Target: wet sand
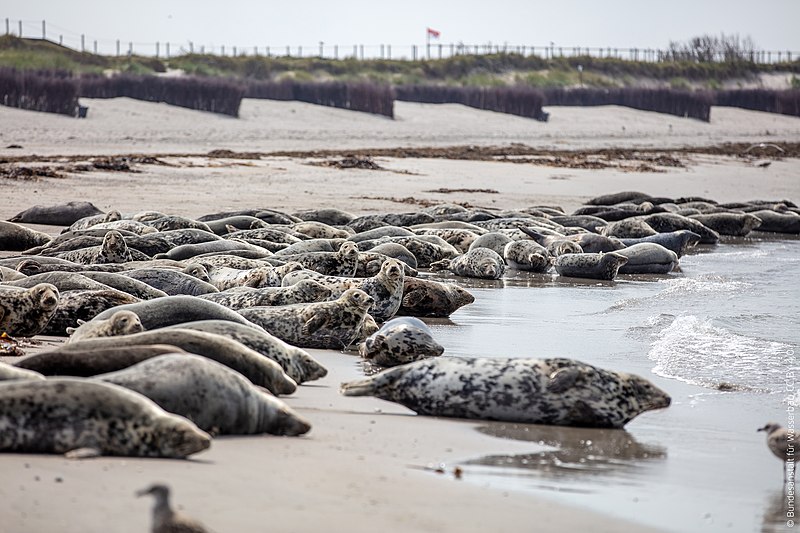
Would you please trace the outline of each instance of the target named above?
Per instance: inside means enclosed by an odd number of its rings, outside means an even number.
[[[669,410],[644,414],[619,433],[422,418],[399,406],[369,398],[343,398],[337,392],[339,383],[361,375],[357,357],[329,351],[312,351],[331,372],[327,378],[304,386],[286,400],[312,421],[314,429],[303,438],[250,437],[217,439],[209,451],[187,461],[112,459],[69,461],[60,457],[2,455],[0,489],[0,515],[11,531],[106,531],[143,531],[148,527],[150,501],[134,499],[133,492],[154,481],[168,481],[175,490],[174,503],[218,531],[278,529],[293,531],[343,530],[436,531],[560,531],[577,528],[593,531],[702,530],[705,510],[702,497],[689,502],[644,489],[641,504],[630,497],[630,488],[662,486],[678,495],[685,486],[704,480],[708,494],[746,479],[762,491],[779,488],[779,466],[766,450],[759,433],[720,442],[718,420],[739,420],[744,428],[781,415],[780,403],[748,403],[745,412],[705,389],[652,375],[653,364],[636,344],[614,349],[626,332],[597,315],[622,296],[617,289],[596,284],[573,289],[554,283],[541,291],[530,288],[476,288],[476,302],[433,327],[452,355],[569,356],[645,375],[676,397]],[[370,196],[465,202],[500,209],[552,203],[572,210],[590,196],[629,188],[667,196],[702,195],[725,201],[759,198],[800,198],[800,161],[788,158],[763,169],[734,158],[688,156],[688,167],[655,173],[553,168],[505,163],[379,158],[381,166],[404,173],[314,167],[290,158],[270,158],[261,161],[171,160],[188,166],[140,166],[141,173],[92,172],[59,178],[0,181],[0,217],[5,219],[34,204],[50,205],[80,198],[126,212],[153,209],[194,217],[211,212],[254,207],[283,209],[338,207],[357,213],[414,210],[417,206]],[[158,154],[194,146],[199,154],[215,148],[313,147],[336,148],[433,142],[423,122],[413,126],[419,136],[348,135],[348,125],[337,125],[341,112],[286,103],[322,132],[293,137],[274,132],[257,141],[247,131],[221,145],[217,125],[236,122],[178,109],[169,113],[190,113],[197,123],[184,139],[168,121],[162,133],[154,134],[152,104],[108,101],[103,104],[124,106],[130,120],[88,131],[92,121],[40,120],[38,114],[23,113],[30,127],[4,126],[1,145],[24,135],[23,150],[2,150],[3,155],[26,153],[128,153],[147,149]],[[664,141],[645,132],[617,138],[603,128],[621,112],[644,127],[654,119],[649,113],[608,109],[572,111],[587,121],[565,143],[585,147],[604,142],[655,144]],[[552,464],[576,457],[589,440],[593,459],[612,476],[557,475],[532,479],[543,490],[531,490],[520,471],[485,465],[495,460],[518,466],[545,453]],[[435,139],[451,144],[474,138],[488,144],[526,139],[516,118],[478,113],[489,129]],[[746,113],[733,118],[731,129],[713,140],[763,139],[764,127],[748,120],[757,114]],[[800,139],[800,120],[772,116],[786,138]],[[756,458],[752,466],[733,468],[718,451],[721,445],[735,448],[742,461]],[[460,109],[448,128],[475,126],[473,111]],[[492,188],[499,192],[446,194],[425,192],[441,188]],[[673,140],[684,145],[709,141],[709,137],[688,132]],[[696,128],[671,117],[657,116],[658,127]],[[19,111],[0,108],[0,120],[17,119]],[[680,512],[700,521],[671,521],[670,515]],[[453,479],[452,467],[464,468],[463,480]],[[674,434],[678,428],[691,428],[688,439]],[[192,137],[205,127],[208,143]],[[647,289],[621,285],[633,295]],[[444,475],[427,469],[444,463]],[[290,123],[285,131],[301,131],[300,124]],[[384,119],[356,117],[351,121],[370,122]],[[525,132],[540,127],[525,120]],[[776,506],[770,494],[763,507]],[[661,514],[644,517],[658,506]],[[537,140],[549,145],[555,137]]]

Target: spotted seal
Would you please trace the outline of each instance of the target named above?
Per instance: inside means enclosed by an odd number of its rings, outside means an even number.
[[[625,246],[630,246],[641,243],[648,242],[658,244],[677,254],[679,258],[686,254],[688,250],[700,242],[701,236],[689,230],[679,230],[674,232],[660,233],[647,237],[635,239],[620,239]]]
[[[603,254],[567,254],[559,256],[556,260],[555,266],[556,270],[560,276],[606,280],[613,280],[616,276],[620,267],[626,263],[628,259],[617,252]]]
[[[655,234],[659,231],[650,226],[645,220],[631,218],[611,223],[601,228],[602,235],[609,237],[626,238],[638,238],[650,236]]]
[[[34,247],[43,245],[51,241],[51,237],[45,233],[33,230],[21,225],[12,222],[0,221],[0,250],[11,251],[23,251]]]
[[[348,289],[337,300],[317,303],[275,307],[257,307],[240,310],[243,317],[259,325],[273,335],[295,346],[310,348],[346,349],[356,338],[368,312],[373,303],[373,298],[359,289]]]
[[[68,226],[82,218],[104,213],[91,203],[84,201],[71,201],[66,203],[53,206],[46,206],[36,205],[21,212],[8,220],[11,222],[17,222],[59,226]]]
[[[238,287],[246,287],[257,288],[275,286],[274,283],[280,284],[279,276],[272,275],[276,267],[266,266],[244,270],[220,266],[211,268],[208,272],[210,283],[220,291]]]
[[[286,260],[299,262],[303,267],[320,273],[325,275],[340,276],[347,276],[352,277],[355,273],[357,268],[359,247],[354,243],[349,241],[343,243],[337,252],[312,252],[296,255],[285,255]]]
[[[290,227],[293,231],[304,235],[310,238],[323,238],[327,239],[334,238],[348,238],[351,234],[351,232],[335,228],[327,224],[317,221],[306,221],[294,224]]]
[[[484,279],[498,279],[502,277],[505,272],[505,262],[503,258],[494,251],[488,248],[472,248],[466,253],[451,260],[447,260],[431,264],[431,268],[434,270],[448,269],[456,275]]]
[[[623,274],[666,274],[672,271],[679,263],[677,254],[656,243],[639,243],[615,252],[614,253],[625,257],[629,260],[618,268],[618,273]]]
[[[359,354],[364,358],[373,362],[378,365],[388,367],[408,363],[428,357],[435,357],[440,355],[444,352],[444,348],[434,340],[433,335],[429,327],[419,319],[411,317],[394,318],[387,322],[376,332],[359,345]]]
[[[166,411],[186,417],[203,430],[215,434],[253,434],[268,433],[276,435],[296,436],[308,432],[312,426],[282,401],[256,387],[240,374],[217,362],[191,354],[165,354],[144,361],[122,370],[96,376],[92,379],[115,384],[137,392],[149,398]]]
[[[14,380],[41,380],[45,379],[45,376],[37,372],[30,370],[20,368],[4,363],[0,362],[0,382]]]
[[[206,320],[179,324],[163,329],[186,329],[216,334],[234,340],[271,359],[280,365],[286,374],[299,384],[305,382],[319,379],[327,375],[327,370],[305,350],[291,345],[272,335],[263,330],[223,320]]]
[[[31,337],[38,334],[45,329],[51,318],[55,313],[58,307],[60,296],[58,289],[54,285],[42,283],[28,289],[0,286],[0,333],[4,332],[11,336],[26,337]]]
[[[454,228],[450,229],[423,228],[415,230],[415,233],[422,235],[436,235],[443,239],[448,243],[456,248],[460,253],[464,253],[469,250],[470,245],[476,240],[479,235],[474,231],[466,229],[458,229]]]
[[[120,212],[116,210],[112,210],[106,213],[101,213],[94,215],[89,215],[81,218],[72,223],[67,229],[66,231],[73,231],[87,229],[102,223],[105,223],[122,220],[122,216]]]
[[[70,454],[75,456],[100,455],[183,458],[210,447],[210,436],[185,418],[170,414],[142,395],[113,384],[70,378],[59,378],[39,381],[12,381],[0,383],[0,427],[5,428],[0,435],[0,452]]]
[[[404,272],[400,262],[394,259],[386,259],[377,275],[369,278],[351,278],[324,276],[312,271],[303,270],[291,273],[285,277],[283,283],[285,287],[304,280],[315,280],[330,288],[332,292],[332,297],[338,297],[348,289],[360,289],[372,297],[374,301],[369,313],[378,321],[382,322],[391,318],[399,309],[403,295],[404,281]]]
[[[343,384],[340,391],[347,396],[371,396],[399,403],[422,415],[495,420],[511,422],[602,428],[621,428],[632,419],[645,411],[667,407],[671,401],[669,395],[645,379],[635,375],[605,370],[572,359],[470,358],[447,357],[423,360],[386,370],[369,378]]]
[[[448,317],[459,308],[474,302],[474,296],[465,289],[453,283],[444,283],[416,278],[406,277],[404,281],[404,288],[403,297],[398,315],[430,317]]]
[[[331,288],[311,279],[305,279],[293,284],[281,287],[265,287],[261,288],[241,287],[230,289],[217,293],[202,295],[201,298],[212,301],[234,310],[260,306],[274,306],[319,302],[329,299],[332,295]]]
[[[531,240],[510,241],[505,247],[503,251],[503,257],[509,267],[519,270],[541,273],[547,272],[553,264],[553,258],[545,248]]]
[[[377,246],[386,243],[394,243],[402,245],[416,258],[418,267],[425,268],[437,261],[454,258],[459,255],[459,251],[454,247],[439,237],[434,235],[416,235],[407,237],[385,237],[375,240],[359,242],[359,249],[368,251]]]
[[[102,319],[89,322],[82,320],[78,320],[78,326],[89,324],[78,332],[78,328],[70,327],[66,328],[66,332],[70,337],[67,342],[74,342],[89,338],[108,337],[138,333],[144,331],[144,329],[138,316],[134,312],[122,310],[115,313],[107,319]]]
[[[112,289],[103,290],[78,290],[61,292],[57,309],[40,333],[46,335],[67,336],[67,328],[79,328],[80,322],[86,322],[103,312],[119,306],[138,303],[140,300],[126,293]]]
[[[357,269],[354,277],[370,277],[378,274],[384,262],[391,257],[371,250],[368,252],[359,252]],[[411,267],[408,263],[402,262],[401,265],[406,276],[417,276],[418,272],[415,267]]]

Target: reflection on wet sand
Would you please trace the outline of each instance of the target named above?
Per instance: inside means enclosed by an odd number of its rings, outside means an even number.
[[[787,520],[794,520],[795,507],[794,502],[794,488],[792,488],[791,501],[788,492],[788,485],[781,490],[778,490],[769,494],[764,504],[764,513],[760,532],[765,533],[774,533],[792,530],[794,525],[787,525]]]
[[[492,423],[478,428],[481,433],[497,437],[534,442],[542,446],[549,446],[557,449],[522,455],[491,455],[469,461],[469,465],[524,469],[544,481],[560,481],[557,490],[563,491],[565,482],[575,481],[581,483],[581,491],[592,491],[584,484],[592,479],[599,486],[612,478],[625,478],[622,483],[634,483],[638,472],[648,462],[664,460],[667,456],[666,447],[641,443],[625,430],[608,430],[516,424]]]

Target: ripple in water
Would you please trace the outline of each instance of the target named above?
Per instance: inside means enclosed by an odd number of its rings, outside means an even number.
[[[652,296],[628,298],[621,300],[610,306],[606,312],[613,311],[619,311],[639,307],[666,300],[673,300],[677,298],[689,297],[691,298],[699,295],[720,294],[739,294],[752,287],[752,283],[731,280],[717,275],[708,274],[692,278],[683,277],[659,280],[659,283],[666,285],[664,289]]]
[[[787,369],[796,364],[793,347],[787,344],[759,339],[737,334],[711,324],[711,320],[702,320],[694,315],[676,317],[669,325],[656,334],[647,356],[657,364],[653,370],[655,374],[697,385],[728,390],[729,385],[734,389],[752,389],[766,391],[782,390]]]

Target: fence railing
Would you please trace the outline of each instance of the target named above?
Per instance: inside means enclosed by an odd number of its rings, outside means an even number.
[[[142,42],[118,39],[96,39],[89,35],[75,32],[49,24],[45,21],[17,20],[5,18],[5,34],[28,38],[46,40],[78,51],[110,56],[138,55],[169,59],[174,56],[194,53],[228,56],[311,57],[331,59],[389,59],[404,60],[443,59],[463,55],[481,55],[511,53],[527,56],[536,56],[548,59],[575,57],[610,58],[625,60],[651,62],[671,62],[679,60],[669,49],[639,48],[563,46],[552,43],[535,45],[497,44],[434,43],[401,45],[383,44],[336,44],[321,42],[311,45],[277,46],[264,44],[244,45],[213,45],[187,41],[182,43],[166,41],[152,42]],[[745,53],[741,59],[754,63],[778,63],[800,60],[800,51],[782,50],[754,50]],[[712,59],[718,63],[730,59],[720,54]]]

